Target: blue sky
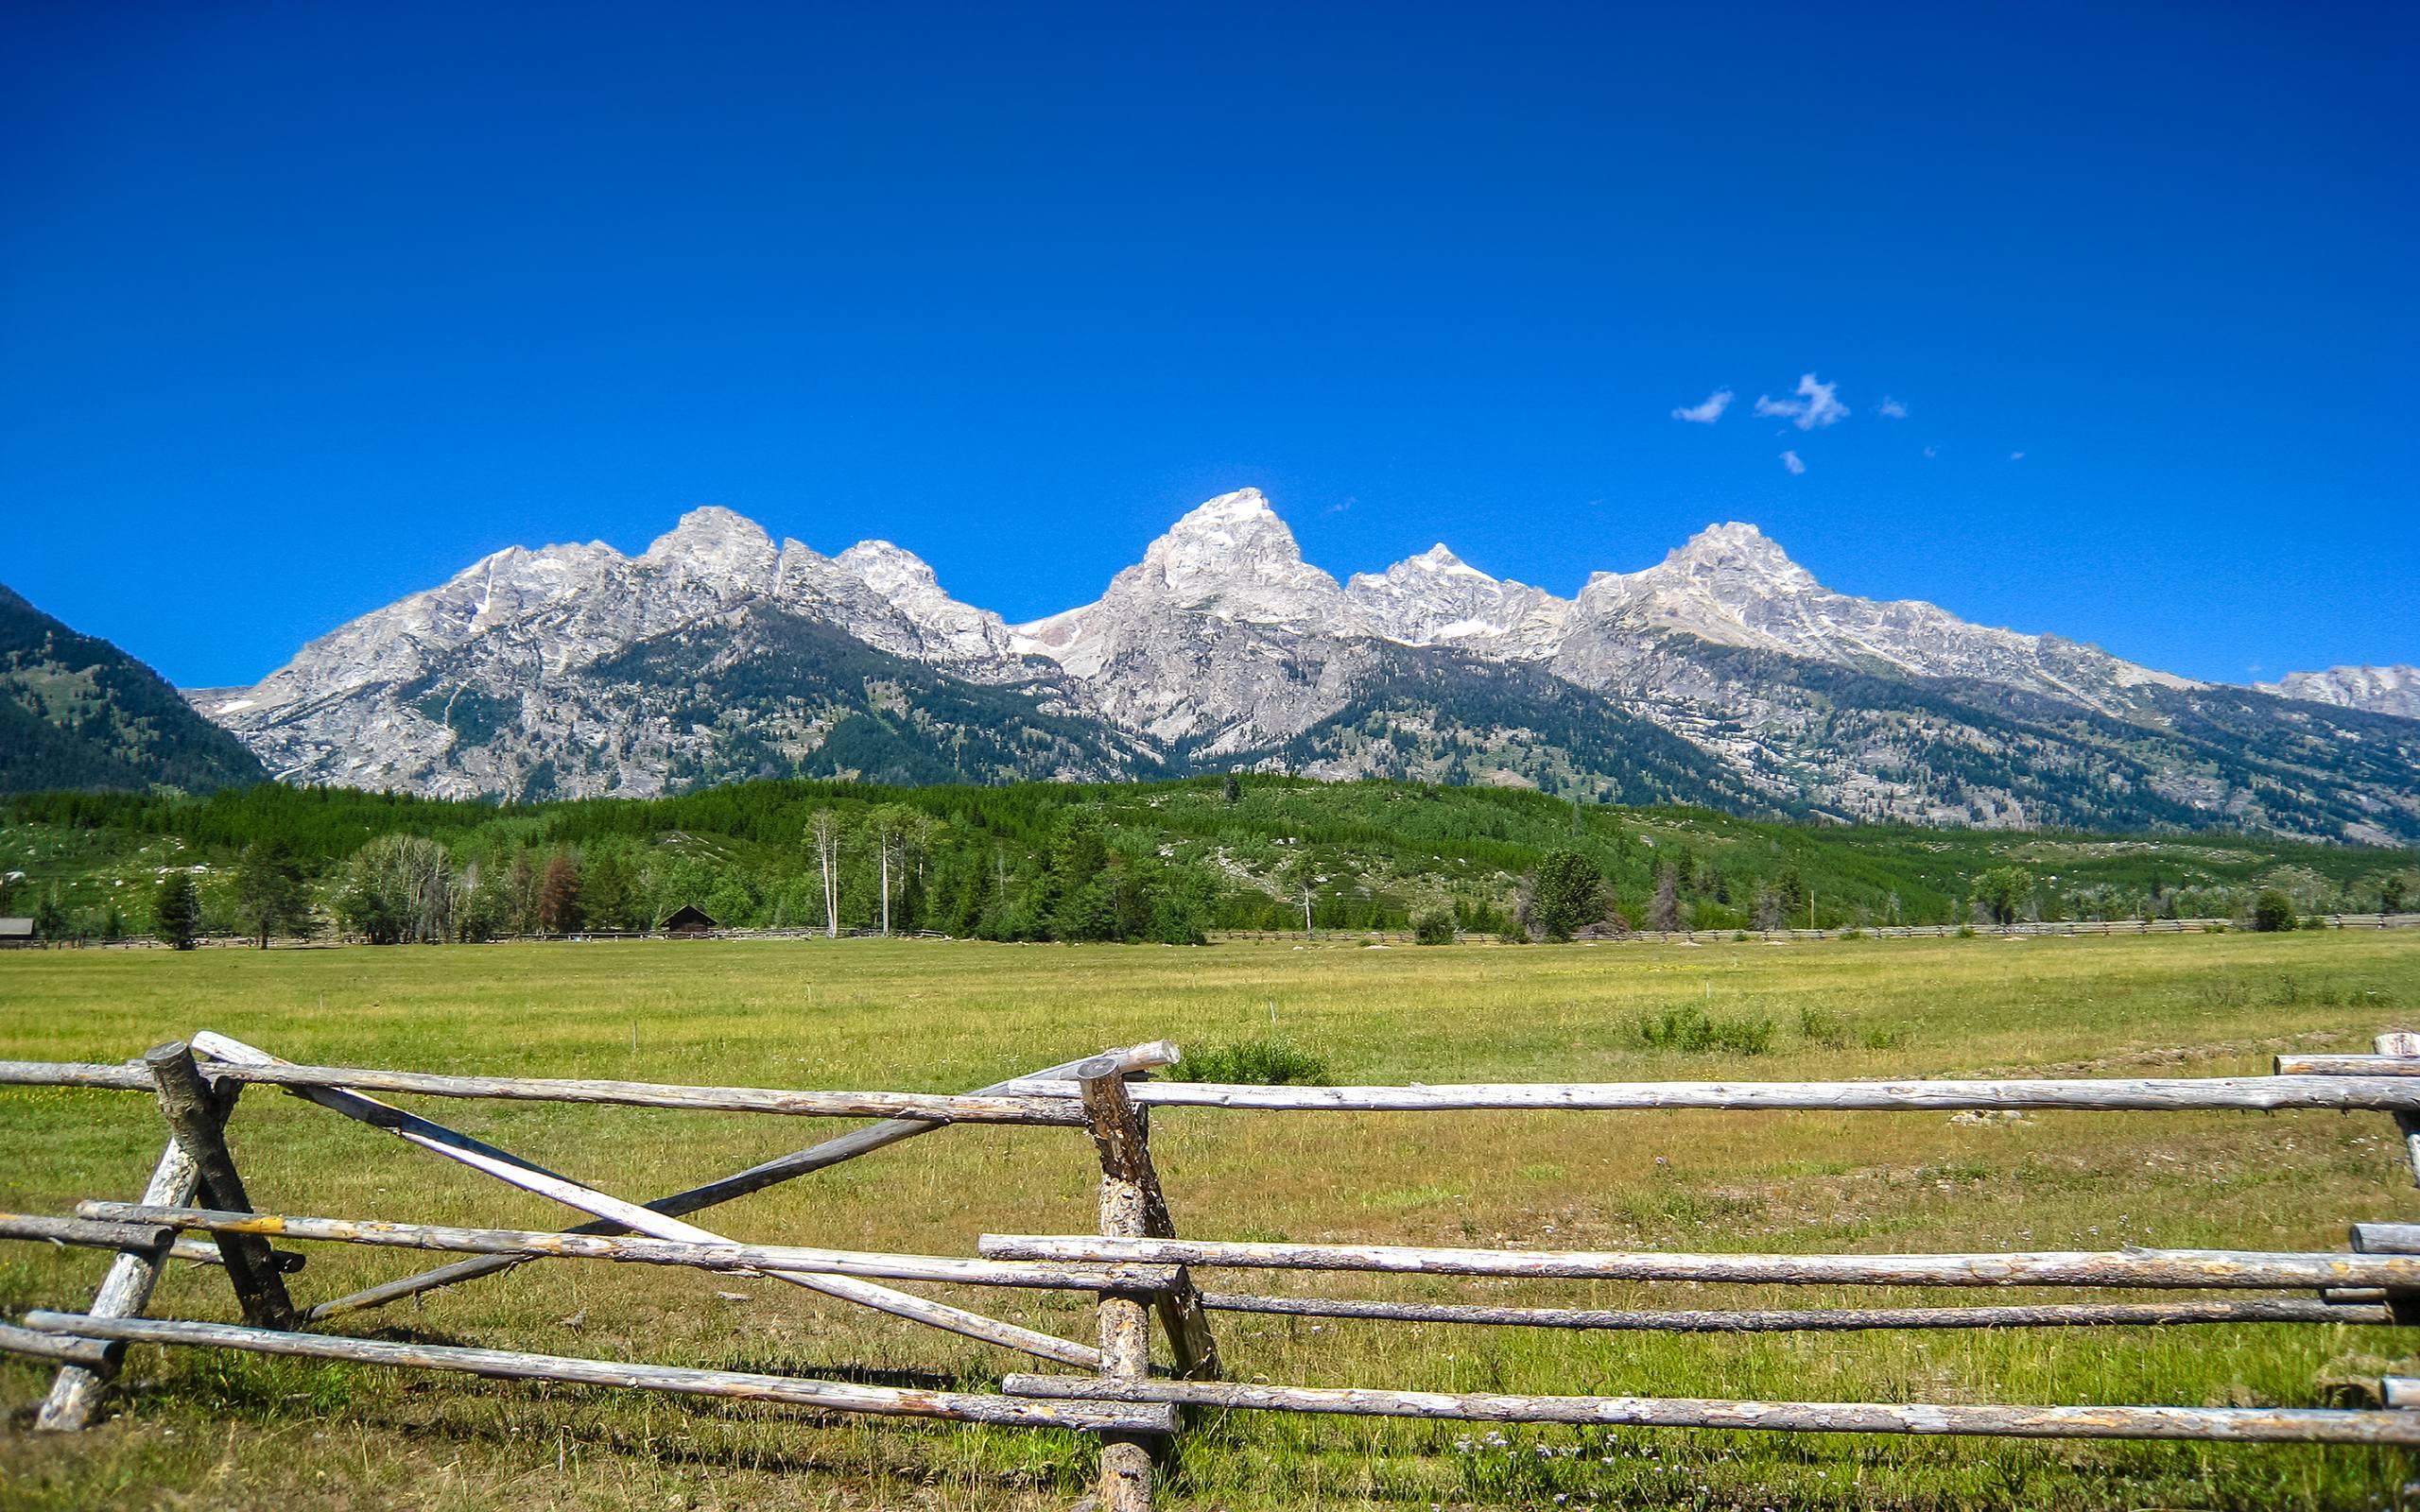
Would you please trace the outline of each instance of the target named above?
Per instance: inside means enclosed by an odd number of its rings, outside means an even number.
[[[1264,488],[1319,563],[1342,576],[1446,541],[1482,569],[1571,593],[1591,570],[1645,567],[1710,520],[1753,520],[1842,591],[1934,599],[1975,620],[2070,635],[2166,668],[2229,680],[2339,662],[2420,661],[2420,427],[2412,420],[2420,257],[2420,25],[2408,6],[1215,8],[401,6],[14,6],[0,35],[0,580],[191,686],[252,680],[314,635],[509,543],[598,538],[635,550],[693,505],[724,504],[827,551],[880,535],[925,555],[959,596],[1024,619],[1088,599],[1183,508],[1230,487]],[[1830,389],[1810,414],[1756,414],[1809,374]],[[1713,424],[1673,418],[1724,389],[1736,396]]]

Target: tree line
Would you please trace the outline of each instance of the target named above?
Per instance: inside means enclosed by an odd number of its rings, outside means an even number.
[[[909,931],[1028,940],[1191,940],[1212,930],[1404,930],[1544,938],[1587,927],[1728,930],[2193,915],[2245,918],[2256,892],[2279,890],[2296,913],[2391,910],[2420,885],[2409,853],[2201,836],[2076,848],[2056,867],[2034,861],[2059,835],[1757,822],[1694,809],[1624,809],[1525,791],[1393,782],[1324,783],[1261,773],[1162,782],[898,789],[849,782],[761,782],[660,799],[494,804],[266,785],[199,799],[64,793],[0,801],[0,912],[36,912],[50,940],[150,933],[158,888],[126,884],[186,872],[199,933],[264,938],[318,931],[381,942],[649,928],[686,904],[731,927]],[[130,858],[75,872],[92,855]]]

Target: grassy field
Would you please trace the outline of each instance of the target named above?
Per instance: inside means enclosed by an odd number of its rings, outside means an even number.
[[[1342,942],[1173,948],[766,942],[0,954],[0,1057],[115,1059],[208,1025],[297,1059],[416,1068],[813,1087],[954,1091],[1098,1048],[1166,1036],[1196,1051],[1278,1032],[1324,1056],[1339,1081],[2261,1072],[2279,1048],[2361,1048],[2382,1028],[2420,1026],[2420,936],[2331,933],[2069,940],[1366,950]],[[1293,1115],[1184,1111],[1156,1119],[1154,1145],[1182,1229],[1201,1236],[1814,1251],[2169,1246],[2337,1246],[2348,1221],[2420,1217],[2398,1142],[2383,1116],[2067,1113],[1980,1125],[1936,1113]],[[1093,1455],[1077,1437],[903,1424],[216,1354],[135,1350],[112,1421],[67,1441],[25,1431],[46,1373],[1,1364],[0,1506],[818,1507],[1063,1507],[1082,1493]],[[1230,1414],[1196,1426],[1167,1470],[1163,1504],[1197,1508],[1445,1506],[2344,1507],[2401,1505],[2408,1458],[2366,1451],[1512,1429]],[[2307,1404],[2410,1361],[2395,1331],[2329,1327],[1680,1338],[1220,1316],[1229,1368],[1242,1379],[1436,1388],[1821,1399]],[[348,1320],[354,1332],[597,1356],[980,1386],[1021,1359],[764,1283],[558,1262]],[[969,1254],[977,1232],[1089,1229],[1095,1161],[1080,1133],[971,1126],[943,1132],[721,1209],[707,1221],[741,1239]],[[256,1202],[288,1211],[553,1228],[563,1213],[289,1098],[254,1091],[233,1125]],[[834,1124],[647,1110],[444,1103],[433,1114],[626,1196],[652,1196],[828,1136]],[[0,1091],[1,1206],[43,1212],[138,1191],[162,1136],[151,1106],[128,1093]],[[1784,1298],[1758,1289],[1333,1278],[1337,1294],[1608,1305],[1749,1305]],[[15,1245],[0,1251],[0,1309],[81,1304],[103,1257]],[[1773,1027],[1762,1055],[1651,1049],[1641,1021],[1681,1008]],[[415,1256],[319,1246],[296,1285],[306,1303],[402,1272]],[[1093,1323],[1081,1297],[990,1293],[984,1308],[1076,1337]],[[182,1316],[234,1316],[217,1273],[179,1266],[159,1305]],[[1787,1302],[1849,1304],[1846,1290]]]

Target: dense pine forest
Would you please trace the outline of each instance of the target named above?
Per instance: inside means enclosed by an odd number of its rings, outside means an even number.
[[[668,798],[494,805],[265,783],[195,799],[63,792],[0,800],[0,912],[37,915],[49,939],[109,939],[158,932],[164,883],[198,933],[402,941],[649,928],[686,905],[728,927],[924,930],[1005,939],[1194,942],[1218,930],[1459,929],[1524,939],[1591,926],[1717,929],[2174,916],[2249,918],[2263,894],[2296,916],[2404,907],[2420,890],[2411,852],[2308,846],[2241,836],[1957,831],[1759,822],[1703,810],[1577,804],[1537,792],[1375,782],[1338,784],[1258,775],[1139,784],[883,788],[846,782],[759,781]]]

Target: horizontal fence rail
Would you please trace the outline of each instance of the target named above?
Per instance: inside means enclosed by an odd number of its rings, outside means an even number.
[[[648,1238],[457,1227],[172,1208],[96,1201],[78,1204],[78,1213],[133,1232],[177,1228],[287,1239],[489,1255],[583,1259],[731,1272],[774,1272],[849,1276],[998,1287],[1157,1293],[1173,1287],[1177,1267],[1158,1264],[1025,1263],[745,1244],[702,1244]],[[138,1231],[134,1225],[160,1226]]]
[[[2188,1250],[1876,1255],[1808,1254],[1696,1254],[1639,1251],[1565,1252],[1389,1246],[985,1234],[977,1252],[994,1259],[1407,1274],[1790,1285],[1894,1285],[1959,1287],[2074,1286],[2134,1289],[2326,1289],[2342,1287],[2420,1288],[2420,1255]]]
[[[618,1363],[499,1350],[302,1333],[210,1323],[97,1316],[38,1311],[27,1314],[23,1326],[37,1332],[144,1344],[234,1349],[250,1352],[456,1371],[497,1379],[538,1380],[640,1388],[689,1395],[774,1402],[842,1412],[1098,1431],[1166,1433],[1172,1428],[1172,1408],[1062,1398],[1062,1411],[1038,1413],[1023,1410],[1042,1404],[1009,1400],[997,1395],[913,1390],[741,1372]]]
[[[1200,1303],[1209,1311],[1309,1317],[1599,1331],[1723,1333],[2281,1323],[2383,1324],[2392,1320],[2384,1305],[2285,1298],[2061,1304],[1880,1308],[1679,1310],[1554,1308],[1264,1296],[1203,1292]]]
[[[2220,1441],[2420,1445],[2420,1412],[2365,1410],[2115,1406],[2019,1406],[1791,1402],[1632,1397],[1515,1396],[1197,1382],[1063,1378],[1017,1373],[1005,1377],[1002,1389],[1012,1396],[1165,1403],[1192,1406],[1478,1421],[2045,1438],[2193,1439]]]
[[[1676,1110],[2364,1110],[2420,1114],[2420,1076],[2399,1069],[2374,1074],[2156,1078],[2048,1078],[1770,1082],[1648,1082],[1305,1087],[1170,1082],[1140,1084],[1129,1093],[1138,1107],[1276,1111]],[[1080,1126],[1085,1122],[1075,1080],[1030,1080],[1013,1093],[968,1094],[797,1091],[565,1078],[480,1076],[373,1069],[210,1061],[201,1068],[213,1082],[271,1085],[304,1091],[386,1091],[463,1099],[610,1105],[837,1118],[877,1118],[930,1124],[977,1123]],[[151,1091],[150,1074],[140,1066],[0,1061],[0,1083]]]

